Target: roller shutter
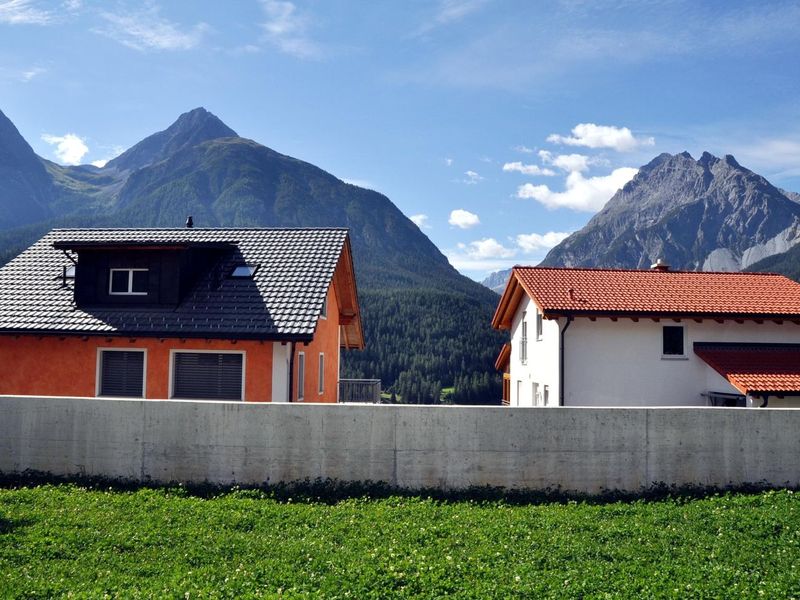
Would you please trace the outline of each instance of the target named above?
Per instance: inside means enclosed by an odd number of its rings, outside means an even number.
[[[101,351],[100,368],[100,396],[140,397],[144,397],[144,351]]]
[[[204,353],[176,352],[174,356],[173,375],[173,398],[228,400],[242,400],[242,387],[243,355],[232,353]]]

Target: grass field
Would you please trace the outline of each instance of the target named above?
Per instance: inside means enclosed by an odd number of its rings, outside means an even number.
[[[562,502],[446,501],[415,497],[353,498],[327,502],[254,491],[231,491],[208,495],[191,494],[180,488],[123,490],[62,484],[0,488],[0,598],[77,597],[189,597],[358,598],[417,597],[428,598],[788,598],[800,596],[800,501],[789,491],[672,498],[626,502]]]

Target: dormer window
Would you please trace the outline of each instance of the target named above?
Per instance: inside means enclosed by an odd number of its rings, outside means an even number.
[[[233,271],[231,273],[230,277],[235,278],[252,278],[257,270],[258,265],[241,264],[234,267]]]
[[[149,270],[141,268],[115,268],[110,269],[109,284],[109,295],[147,295],[149,282]]]

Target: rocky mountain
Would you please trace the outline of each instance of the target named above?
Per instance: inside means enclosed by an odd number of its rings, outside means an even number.
[[[138,226],[181,226],[190,213],[197,227],[232,226],[349,226],[368,349],[363,353],[347,353],[343,375],[381,378],[385,389],[402,380],[400,395],[419,401],[428,400],[442,388],[476,374],[486,402],[499,398],[499,385],[492,365],[503,338],[489,326],[497,299],[492,292],[458,273],[436,247],[385,195],[345,183],[315,166],[277,152],[237,134],[209,111],[199,108],[184,114],[165,130],[149,136],[101,168],[61,166],[36,156],[8,119],[0,120],[0,185],[0,215],[13,215],[0,223],[0,263],[5,262],[50,229],[59,226],[133,227]]]
[[[611,198],[602,210],[594,216],[584,228],[573,234],[549,252],[542,264],[553,266],[591,266],[645,268],[662,257],[675,268],[694,270],[714,270],[737,271],[748,267],[765,258],[785,252],[800,242],[800,205],[795,194],[787,195],[759,175],[743,167],[730,155],[718,158],[706,152],[697,160],[686,152],[676,155],[662,154],[640,169],[637,175]]]
[[[498,294],[502,294],[511,273],[511,269],[500,270],[502,271],[493,272],[480,283],[484,286],[490,289]]]

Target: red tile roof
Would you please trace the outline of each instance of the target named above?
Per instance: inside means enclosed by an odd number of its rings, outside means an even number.
[[[705,344],[695,343],[694,352],[735,387],[744,394],[768,392],[782,394],[800,393],[800,345],[737,344]]]
[[[515,267],[513,273],[528,293],[546,313],[593,312],[631,313],[771,315],[800,316],[800,284],[781,275],[760,273],[738,273],[584,269],[528,267]]]

